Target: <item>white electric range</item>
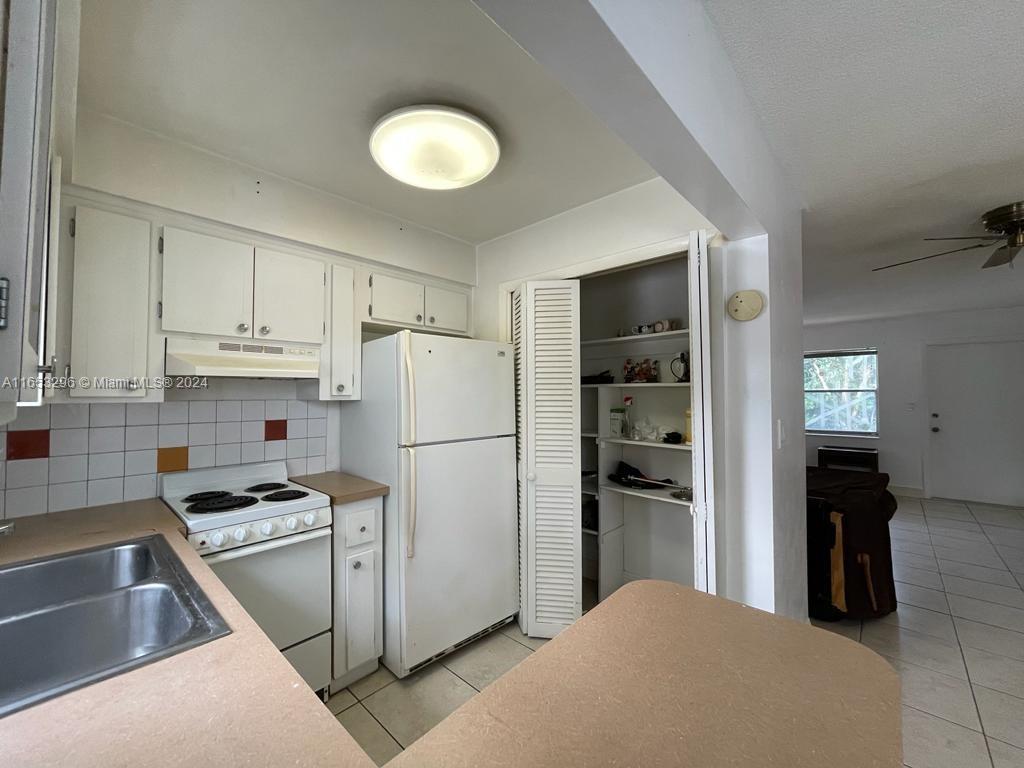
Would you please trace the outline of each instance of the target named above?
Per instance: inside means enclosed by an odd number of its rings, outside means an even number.
[[[327,495],[288,481],[285,461],[176,472],[161,476],[161,498],[185,524],[188,540],[251,616],[315,690],[326,688],[331,680],[332,617],[331,502]]]

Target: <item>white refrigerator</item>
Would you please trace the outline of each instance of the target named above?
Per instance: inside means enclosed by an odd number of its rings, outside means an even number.
[[[511,344],[446,337],[404,331],[363,344],[362,400],[342,405],[342,465],[345,470],[390,485],[384,508],[384,664],[400,678],[478,634],[504,622],[518,611],[517,529],[514,364]]]

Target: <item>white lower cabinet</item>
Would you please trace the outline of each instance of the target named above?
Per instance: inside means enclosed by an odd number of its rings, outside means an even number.
[[[333,511],[334,529],[333,652],[333,677],[332,690],[337,690],[375,670],[383,650],[382,498],[376,498],[335,506]]]

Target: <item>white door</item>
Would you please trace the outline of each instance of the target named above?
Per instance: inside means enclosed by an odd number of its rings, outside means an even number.
[[[466,333],[469,327],[469,309],[468,294],[439,288],[431,286],[425,286],[425,311],[426,323],[427,327]]]
[[[937,345],[927,347],[927,383],[929,418],[929,447],[928,490],[930,496],[1024,507],[1024,410],[1021,406],[1020,384],[1024,379],[1024,340]]]
[[[518,610],[516,557],[515,442],[510,437],[402,449],[403,463],[400,546],[404,616],[402,666],[404,671],[513,614]]]
[[[371,296],[370,315],[372,319],[409,325],[424,325],[424,288],[422,284],[381,274],[372,274],[371,279]]]
[[[254,339],[319,344],[323,342],[325,330],[324,321],[324,301],[326,268],[324,262],[256,247],[255,252],[255,263],[253,293],[253,321]]]
[[[352,669],[377,657],[376,648],[376,596],[375,553],[372,548],[365,551],[349,555],[345,560],[345,621],[347,669]]]
[[[580,500],[581,487],[579,357],[579,281],[526,282],[513,296],[513,342],[515,349],[517,404],[520,565],[520,627],[529,636],[552,637],[580,617],[582,608],[582,570]]]
[[[253,245],[164,226],[163,235],[163,293],[162,326],[164,330],[247,338],[253,336]]]
[[[330,351],[330,388],[329,393],[334,396],[356,395],[355,358],[356,342],[354,332],[354,270],[346,266],[336,264],[331,266],[331,292],[330,315],[331,330]]]
[[[400,384],[405,403],[402,416],[403,434],[399,443],[409,445],[515,434],[515,416],[513,355],[511,344],[432,335],[405,331],[399,334]]]
[[[70,365],[75,378],[101,378],[113,380],[113,386],[69,389],[71,397],[143,397],[146,392],[143,383],[147,374],[151,229],[149,221],[77,205],[75,212],[75,224]]]

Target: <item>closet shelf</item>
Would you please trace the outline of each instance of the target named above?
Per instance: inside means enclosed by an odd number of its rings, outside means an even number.
[[[598,432],[596,431],[584,431],[580,433],[582,438],[595,438],[599,437]]]
[[[648,489],[636,489],[628,488],[611,484],[601,483],[600,490],[605,491],[663,502],[688,508],[692,508],[692,503],[672,497],[670,490]]]
[[[642,342],[666,339],[675,339],[689,336],[689,329],[676,330],[654,333],[586,340],[580,340],[581,346],[591,346],[615,344],[621,344],[635,342]]]
[[[582,528],[582,533],[588,535],[597,536],[599,535],[598,531],[592,529],[586,528]]]
[[[581,388],[588,389],[609,388],[687,388],[691,386],[690,382],[681,383],[673,382],[664,382],[642,383],[634,382],[630,383],[620,382],[615,383],[593,384],[580,384]]]
[[[594,496],[598,496],[598,484],[596,478],[587,478],[582,480],[581,487],[581,492],[584,494]]]
[[[639,446],[657,449],[663,449],[679,451],[692,451],[692,444],[673,444],[658,442],[635,440],[620,438],[604,437],[599,439],[604,442],[620,445],[629,446]]]

